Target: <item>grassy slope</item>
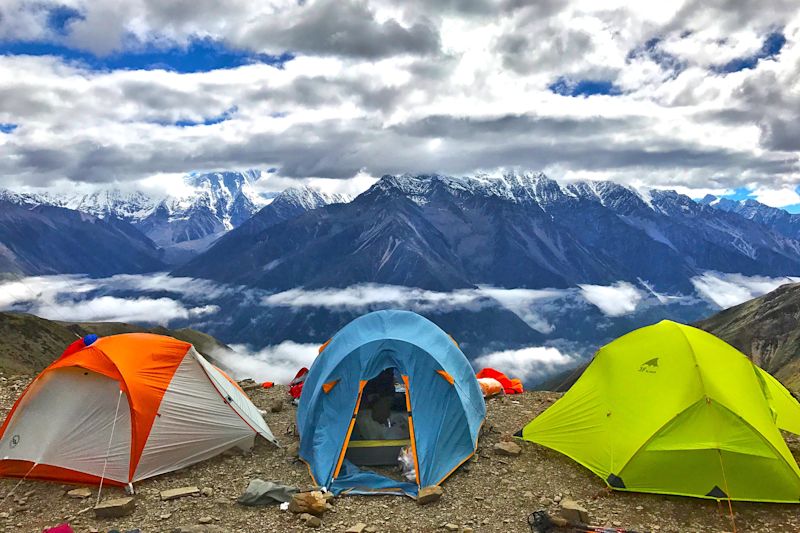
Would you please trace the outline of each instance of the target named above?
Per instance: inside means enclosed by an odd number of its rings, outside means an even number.
[[[170,330],[162,327],[148,328],[124,323],[106,322],[75,323],[51,321],[29,314],[0,312],[0,369],[6,373],[31,374],[39,372],[63,352],[66,346],[78,338],[92,332],[101,336],[133,332],[147,332],[171,336],[193,344],[208,360],[215,362],[210,354],[217,350],[229,348],[213,337],[189,328]]]

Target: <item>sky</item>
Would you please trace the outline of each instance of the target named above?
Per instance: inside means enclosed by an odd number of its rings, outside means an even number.
[[[760,2],[737,0],[631,2],[564,0],[438,0],[309,0],[254,2],[247,0],[4,0],[0,5],[0,187],[60,190],[163,183],[192,171],[268,169],[271,183],[317,182],[338,190],[359,189],[385,173],[439,173],[457,175],[518,169],[539,170],[560,181],[604,178],[636,186],[671,188],[698,198],[707,193],[755,200],[800,211],[800,7],[796,1],[773,0],[767,10]]]

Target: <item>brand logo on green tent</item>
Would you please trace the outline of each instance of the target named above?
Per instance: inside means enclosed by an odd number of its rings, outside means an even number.
[[[658,357],[649,360],[645,362],[640,366],[639,371],[640,372],[653,374],[656,373],[658,366]]]

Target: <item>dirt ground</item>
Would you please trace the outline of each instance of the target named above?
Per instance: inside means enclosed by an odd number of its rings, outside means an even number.
[[[594,474],[560,454],[531,443],[521,442],[522,454],[516,457],[498,456],[491,448],[506,435],[512,434],[559,397],[553,393],[529,392],[516,396],[488,400],[488,417],[476,456],[444,483],[444,497],[431,505],[419,506],[410,498],[391,496],[354,496],[335,498],[332,510],[323,515],[320,531],[343,532],[360,521],[380,532],[420,531],[447,531],[444,525],[459,526],[455,531],[498,532],[528,532],[527,515],[540,508],[558,511],[556,500],[567,497],[576,500],[588,510],[593,523],[662,533],[717,532],[734,531],[727,508],[712,501],[680,497],[611,492]],[[0,531],[38,532],[66,521],[78,532],[128,531],[137,528],[144,532],[208,531],[227,532],[289,532],[309,529],[294,515],[275,506],[251,509],[235,502],[253,477],[305,488],[312,484],[306,466],[287,453],[286,446],[297,440],[293,430],[295,408],[290,404],[286,386],[266,390],[260,389],[249,393],[256,406],[266,410],[277,401],[283,401],[282,412],[268,413],[265,418],[284,448],[280,450],[261,440],[249,456],[223,456],[136,484],[136,511],[130,516],[116,520],[95,518],[92,511],[97,488],[91,487],[93,497],[83,500],[68,498],[65,493],[74,486],[25,480],[10,494],[19,481],[11,479],[0,480]],[[733,503],[736,532],[800,532],[800,507],[790,505]],[[0,407],[4,416],[30,377],[0,378]],[[190,485],[211,489],[210,494],[161,502],[160,491]],[[120,488],[103,488],[102,500],[125,496]],[[794,439],[789,444],[796,456],[800,454],[800,441]],[[215,527],[199,526],[200,520],[209,521]]]

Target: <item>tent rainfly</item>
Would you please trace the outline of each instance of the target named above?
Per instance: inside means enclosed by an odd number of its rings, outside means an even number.
[[[474,454],[485,415],[485,405],[481,391],[470,364],[453,339],[432,322],[413,312],[385,310],[366,314],[349,323],[322,347],[307,376],[300,399],[297,415],[297,426],[300,433],[300,458],[307,463],[314,482],[338,494],[392,494],[416,496],[420,487],[438,485]],[[356,441],[353,431],[358,432],[359,409],[368,410],[369,382],[390,370],[396,375],[393,385],[389,382],[393,405],[392,420],[407,419],[407,432],[402,441]],[[355,444],[373,446],[408,445],[413,454],[415,478],[412,482],[397,481],[370,471],[361,470],[350,458],[364,449],[354,448]],[[398,455],[396,449],[389,458],[396,465]]]
[[[250,448],[257,434],[277,445],[276,440],[259,412],[235,382],[201,356],[191,344],[161,335],[134,333],[99,338],[90,335],[72,345],[31,383],[12,408],[0,430],[0,475],[76,483],[123,485],[182,468],[211,457],[233,447]]]
[[[520,437],[559,451],[593,471],[615,490],[682,495],[702,498],[795,503],[800,502],[800,470],[781,435],[780,429],[800,434],[800,405],[777,380],[735,349],[707,332],[669,320],[631,332],[601,348],[578,381],[554,404],[522,429]]]

